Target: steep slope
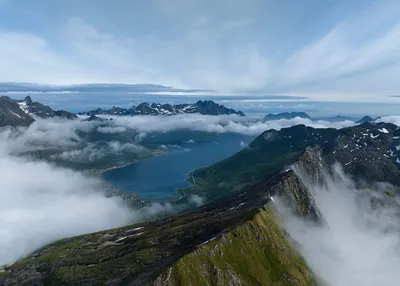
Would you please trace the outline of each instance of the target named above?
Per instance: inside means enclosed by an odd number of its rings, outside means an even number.
[[[0,127],[5,126],[28,126],[35,121],[34,119],[23,111],[19,106],[16,101],[6,96],[0,96]]]
[[[289,243],[285,232],[277,223],[278,219],[272,207],[268,206],[261,210],[251,219],[218,238],[210,240],[193,252],[185,256],[147,285],[167,286],[180,285],[251,285],[316,285],[317,283],[314,276],[303,259],[293,248]]]
[[[249,146],[238,153],[224,160],[206,168],[196,170],[192,174],[197,183],[191,188],[191,191],[200,192],[211,199],[223,196],[239,190],[244,187],[260,180],[264,177],[272,174],[294,163],[303,151],[309,146],[319,145],[327,152],[332,151],[337,129],[316,129],[302,125],[298,125],[289,128],[285,128],[279,131],[275,130],[269,130],[264,132],[252,142]]]
[[[366,123],[361,125],[340,129],[317,129],[300,125],[282,129],[280,131],[272,130],[266,131],[254,140],[249,146],[238,153],[220,162],[206,168],[196,170],[192,174],[197,182],[189,191],[201,193],[212,199],[223,196],[236,191],[243,187],[261,179],[265,175],[271,174],[293,163],[305,148],[317,145],[322,148],[323,157],[327,164],[338,162],[342,164],[346,172],[355,176],[365,182],[380,181],[386,181],[396,184],[400,184],[400,132],[398,126],[385,123]]]
[[[256,281],[262,285],[273,285],[277,283],[284,285],[316,285],[316,280],[304,261],[291,245],[285,232],[280,228],[272,208],[266,206],[271,200],[271,196],[280,195],[294,198],[294,206],[298,213],[318,219],[318,213],[305,187],[293,171],[289,170],[272,176],[230,197],[221,199],[197,209],[165,219],[63,240],[49,245],[13,265],[5,267],[0,274],[0,285],[39,285],[43,284],[62,285],[100,285],[106,283],[110,285],[143,285],[147,283],[158,285],[162,281],[172,283],[179,280],[179,285],[205,285],[201,282],[216,283],[219,277],[232,285],[252,285]],[[198,281],[202,268],[207,275]],[[292,197],[293,192],[301,195]],[[167,274],[174,271],[173,276]]]
[[[146,102],[144,102],[135,107],[135,105],[128,109],[120,108],[115,106],[108,110],[98,109],[86,112],[81,112],[80,115],[128,115],[132,116],[137,115],[168,115],[187,114],[198,113],[204,115],[229,115],[234,114],[244,116],[244,114],[240,111],[236,111],[233,109],[228,108],[223,105],[220,105],[211,100],[207,100],[203,101],[200,100],[193,104],[179,104],[175,105],[167,104],[154,103],[150,104]]]

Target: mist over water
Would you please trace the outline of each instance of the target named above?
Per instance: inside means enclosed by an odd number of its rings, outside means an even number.
[[[313,193],[316,204],[321,212],[326,223],[322,226],[302,220],[294,215],[278,200],[278,210],[283,216],[284,224],[291,237],[300,244],[300,251],[307,261],[314,272],[326,283],[333,286],[372,286],[381,285],[390,286],[399,285],[400,275],[398,268],[400,264],[400,227],[398,199],[390,197],[384,193],[390,186],[384,184],[379,185],[380,189],[374,190],[357,190],[352,180],[342,172],[339,166],[334,166],[335,172],[333,176],[325,175],[328,180],[327,187],[309,186]]]

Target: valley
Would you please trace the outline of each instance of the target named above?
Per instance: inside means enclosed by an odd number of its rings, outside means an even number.
[[[189,139],[178,144],[168,145],[163,144],[165,154],[144,159],[138,162],[123,167],[110,170],[103,174],[104,179],[120,191],[126,193],[132,193],[137,195],[144,200],[156,202],[169,201],[177,200],[180,195],[176,189],[188,188],[189,184],[188,180],[195,184],[189,174],[194,170],[211,165],[234,154],[244,148],[243,144],[250,143],[253,138],[249,136],[244,136],[229,134],[216,136],[215,140],[199,142]],[[190,132],[185,135],[191,137]]]
[[[366,225],[374,225],[374,219],[381,221],[380,209],[390,209],[393,217],[400,217],[400,204],[397,200],[400,183],[400,130],[398,126],[378,119],[342,128],[331,128],[342,125],[336,121],[331,123],[298,117],[256,121],[235,117],[209,117],[202,115],[117,116],[103,115],[77,119],[60,118],[54,112],[54,118],[36,118],[26,129],[14,129],[1,133],[10,144],[1,147],[10,153],[10,160],[33,160],[28,164],[38,164],[65,174],[72,172],[83,180],[92,180],[96,191],[78,196],[79,200],[85,200],[94,195],[103,197],[113,209],[89,209],[85,216],[91,220],[99,214],[106,220],[110,218],[109,227],[98,227],[86,234],[72,229],[57,240],[45,237],[27,252],[22,245],[16,260],[0,268],[0,285],[254,285],[325,285],[333,279],[317,266],[318,256],[308,252],[308,240],[303,240],[303,234],[291,225],[291,220],[299,220],[295,225],[305,224],[304,228],[317,232],[335,223],[319,195],[339,184],[341,189],[350,189],[346,194],[359,193],[358,200],[371,209],[372,218],[365,215]],[[385,231],[397,238],[397,224],[385,226]],[[37,103],[31,103],[32,110],[40,114],[38,107],[50,110]],[[303,120],[311,126],[291,123]],[[258,130],[269,126],[280,126],[276,129]],[[11,108],[21,108],[8,99]],[[61,123],[65,132],[57,133]],[[84,193],[85,184],[76,189]],[[71,194],[59,197],[68,201]],[[277,116],[298,116],[285,113]]]

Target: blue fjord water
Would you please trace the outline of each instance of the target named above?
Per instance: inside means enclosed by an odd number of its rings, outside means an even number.
[[[192,171],[199,168],[208,166],[216,162],[224,159],[243,149],[243,143],[249,144],[254,137],[242,136],[228,137],[220,136],[223,137],[213,141],[180,144],[180,147],[169,147],[170,151],[167,155],[151,157],[141,161],[122,168],[110,170],[104,174],[104,178],[116,188],[122,192],[138,194],[141,199],[152,201],[166,201],[178,198],[177,197],[176,189],[187,187],[190,185],[186,180]]]

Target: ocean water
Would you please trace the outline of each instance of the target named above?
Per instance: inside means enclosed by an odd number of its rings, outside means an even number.
[[[176,189],[190,186],[187,180],[191,171],[199,168],[208,166],[226,158],[241,150],[244,143],[248,144],[255,138],[253,137],[238,135],[219,135],[216,140],[200,142],[188,143],[168,147],[169,151],[168,155],[151,157],[123,168],[110,170],[104,174],[104,178],[116,188],[123,192],[136,194],[144,200],[157,201],[166,201],[176,199],[177,197]]]

